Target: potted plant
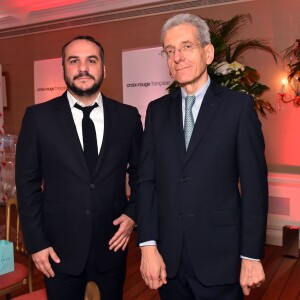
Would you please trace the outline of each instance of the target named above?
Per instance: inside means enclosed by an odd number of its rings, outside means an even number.
[[[284,58],[284,59],[288,61],[287,65],[289,69],[288,78],[289,83],[292,89],[294,90],[296,97],[300,97],[300,87],[299,89],[300,81],[300,39],[297,39],[291,46],[284,50],[285,51]]]
[[[211,78],[219,83],[232,89],[248,93],[253,95],[255,107],[260,114],[265,117],[267,111],[271,113],[276,111],[275,110],[270,102],[262,97],[262,95],[269,87],[259,82],[260,77],[259,73],[255,69],[238,62],[242,54],[249,50],[256,49],[265,51],[271,55],[272,55],[276,63],[278,54],[272,49],[264,39],[234,39],[238,32],[243,26],[252,21],[251,14],[239,14],[227,21],[209,19],[205,19],[210,29],[211,41],[215,49],[215,55],[213,63],[208,66],[208,72]],[[178,86],[177,82],[173,82],[168,88],[169,92],[173,91]]]

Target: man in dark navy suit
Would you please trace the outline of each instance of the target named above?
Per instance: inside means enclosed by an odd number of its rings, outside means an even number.
[[[206,67],[213,61],[214,51],[207,24],[200,17],[189,14],[179,14],[167,20],[162,29],[161,38],[163,49],[162,54],[166,59],[171,74],[181,87],[172,93],[150,103],[147,110],[139,174],[138,197],[138,237],[142,253],[141,272],[146,284],[153,289],[158,289],[163,300],[201,299],[222,300],[232,300],[243,299],[243,294],[248,295],[251,289],[259,286],[266,279],[260,260],[263,256],[265,242],[268,192],[266,163],[264,153],[264,140],[252,97],[218,85],[211,80]]]
[[[25,113],[17,145],[16,166],[16,180],[19,208],[26,246],[36,266],[45,276],[45,284],[49,300],[83,300],[85,287],[88,281],[94,281],[100,286],[102,300],[122,299],[122,290],[125,278],[126,268],[127,244],[135,223],[135,190],[137,179],[137,170],[142,132],[142,126],[137,109],[110,99],[101,94],[100,88],[106,73],[104,62],[104,50],[100,43],[90,36],[79,36],[67,43],[62,50],[64,77],[68,90],[61,96],[47,102],[29,107]],[[126,198],[125,181],[128,172],[131,189],[130,202]]]

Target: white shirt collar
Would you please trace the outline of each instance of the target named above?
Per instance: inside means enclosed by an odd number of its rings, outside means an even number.
[[[68,91],[67,92],[67,96],[71,110],[73,108],[76,103],[77,103],[82,106],[85,106],[84,103],[83,103],[78,100]],[[100,108],[102,109],[103,107],[103,101],[102,96],[100,91],[96,99],[92,104],[91,102],[91,106],[95,103],[97,103]]]
[[[208,77],[207,82],[197,91],[196,92],[194,95],[196,96],[196,99],[199,98],[200,95],[204,95],[200,98],[203,98],[210,84],[211,80],[209,76]],[[182,98],[185,99],[185,98],[187,95],[187,94],[183,88],[181,88]]]

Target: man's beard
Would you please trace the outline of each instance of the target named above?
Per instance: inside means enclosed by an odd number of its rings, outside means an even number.
[[[103,71],[98,81],[95,81],[93,85],[88,89],[84,89],[84,90],[79,87],[75,85],[75,80],[80,78],[83,77],[89,77],[95,80],[95,77],[85,71],[86,72],[82,72],[77,75],[73,77],[73,82],[71,82],[70,78],[67,76],[65,72],[64,73],[64,79],[67,86],[68,90],[72,91],[75,95],[80,96],[78,97],[90,96],[99,91],[100,88],[104,78],[104,74]]]

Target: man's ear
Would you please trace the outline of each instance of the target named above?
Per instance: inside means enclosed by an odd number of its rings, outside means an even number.
[[[211,44],[209,44],[205,46],[206,56],[206,63],[207,65],[211,64],[214,58],[214,46]]]
[[[104,64],[103,69],[103,75],[104,75],[103,77],[105,80],[106,76],[106,69]]]

